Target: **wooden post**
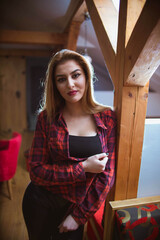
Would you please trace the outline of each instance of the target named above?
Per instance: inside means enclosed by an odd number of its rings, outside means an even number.
[[[114,188],[115,190],[112,200],[119,200],[133,198],[137,197],[138,184],[142,150],[143,142],[144,128],[148,96],[149,79],[155,70],[155,65],[158,66],[159,55],[157,55],[160,43],[159,36],[159,19],[160,5],[158,0],[147,0],[144,5],[144,1],[140,4],[138,0],[121,0],[120,5],[118,27],[117,47],[115,51],[112,46],[111,39],[107,31],[108,19],[103,16],[108,14],[107,4],[110,4],[110,0],[86,0],[86,2],[100,46],[115,88],[114,101],[114,106],[117,116],[118,124],[117,139],[116,180]],[[151,51],[150,55],[153,56],[147,60],[147,63],[151,69],[144,75],[143,61],[145,58],[145,50]],[[109,224],[110,214],[107,197],[106,203],[107,209],[105,218],[104,235],[105,240],[107,239],[107,224]],[[133,70],[137,72],[134,80],[135,84],[131,82],[129,77],[133,75]],[[129,6],[133,6],[133,1],[135,8],[137,4],[138,11],[130,11]],[[147,30],[143,37],[143,27],[146,21],[150,23],[146,26]],[[137,79],[137,73],[142,76]],[[153,58],[154,63],[150,64]],[[131,22],[132,15],[134,20]],[[114,15],[112,11],[112,20]],[[156,51],[152,51],[153,49],[152,45]]]
[[[134,7],[137,4],[138,11],[129,11],[129,6],[133,6],[133,0],[121,0],[120,5],[118,28],[117,48],[115,54],[115,58],[113,51],[111,51],[113,44],[107,42],[111,41],[110,35],[107,31],[109,20],[103,16],[108,13],[107,4],[111,4],[109,0],[104,0],[100,1],[94,0],[86,0],[86,2],[100,46],[106,62],[108,69],[113,81],[115,89],[114,102],[114,107],[117,114],[118,124],[117,149],[117,159],[115,191],[114,199],[118,200],[123,199],[136,197],[137,193],[143,141],[144,127],[148,95],[148,84],[151,74],[144,75],[142,69],[143,61],[138,60],[143,58],[144,45],[140,44],[137,49],[131,50],[134,45],[138,45],[138,42],[133,42],[133,39],[139,39],[138,36],[143,35],[142,28],[145,22],[149,20],[154,15],[153,19],[152,19],[142,40],[144,44],[149,44],[145,48],[153,50],[150,46],[153,41],[155,42],[156,50],[159,49],[159,1],[157,0],[153,1],[149,0],[144,4],[144,0],[140,5],[139,1],[134,1]],[[143,79],[139,78],[138,83],[136,80],[134,85],[129,83],[128,77],[136,65],[136,70],[138,71],[143,75]],[[152,59],[155,59],[156,67],[158,64],[157,51],[156,51],[152,51]],[[149,67],[151,72],[155,71],[154,64],[150,64]],[[113,15],[111,19],[114,19],[115,15],[113,9],[108,11]],[[128,65],[129,57],[137,60],[131,61]],[[129,20],[133,16],[134,21]],[[132,56],[128,55],[131,51]],[[129,12],[127,16],[127,8]]]

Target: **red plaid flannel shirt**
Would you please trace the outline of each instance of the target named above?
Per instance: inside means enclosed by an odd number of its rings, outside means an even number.
[[[41,112],[38,117],[37,123],[32,145],[29,156],[29,164],[31,181],[36,184],[44,187],[55,194],[57,194],[68,200],[72,203],[70,213],[79,224],[84,224],[90,216],[92,216],[100,207],[103,201],[105,200],[108,193],[114,182],[115,174],[115,140],[116,136],[115,132],[116,128],[116,122],[115,113],[111,110],[105,110],[104,112],[98,113],[93,115],[97,126],[97,130],[102,146],[102,152],[109,153],[109,159],[106,165],[104,172],[98,174],[90,173],[85,173],[82,162],[86,159],[71,157],[69,153],[69,135],[65,121],[61,113],[57,115],[56,119],[50,123],[48,121],[46,111]]]

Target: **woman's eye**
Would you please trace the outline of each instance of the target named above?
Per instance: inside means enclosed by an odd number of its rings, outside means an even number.
[[[80,73],[77,73],[72,76],[74,80],[75,79],[78,78],[80,75]]]
[[[59,78],[56,80],[60,83],[64,82],[65,80],[65,78]]]

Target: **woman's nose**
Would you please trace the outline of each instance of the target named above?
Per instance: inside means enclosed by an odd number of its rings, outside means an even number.
[[[69,88],[70,86],[70,88],[74,86],[74,82],[72,78],[70,77],[68,77],[68,81],[67,82]]]

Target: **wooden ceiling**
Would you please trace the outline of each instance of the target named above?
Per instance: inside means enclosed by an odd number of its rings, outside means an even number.
[[[84,47],[85,32],[84,31],[84,14],[87,10],[85,3],[81,0],[73,1],[75,0],[36,0],[34,1],[30,0],[26,1],[16,0],[11,1],[7,0],[1,0],[0,17],[0,49],[13,48],[49,49],[53,50],[65,46],[67,39],[67,34],[70,24],[74,21],[79,22],[80,32],[77,31],[78,36],[77,49],[81,51]],[[104,59],[97,40],[98,36],[96,37],[91,21],[87,22],[88,40],[88,50],[93,60],[93,63],[98,66],[99,72],[106,72],[104,61]],[[107,66],[110,70],[110,64],[116,51],[117,43],[117,35],[118,13],[115,8],[113,13],[113,8],[109,4],[105,6],[111,10],[107,13],[112,17],[110,23],[106,27],[114,52],[108,54],[106,59],[109,59]],[[160,66],[152,77],[152,71],[151,74],[151,82],[150,86],[153,91],[160,92]],[[128,28],[126,43],[127,42],[133,28],[134,27]],[[136,11],[139,15],[142,9],[136,9],[132,6],[130,11]],[[138,47],[140,39],[136,37],[132,40],[137,42]],[[107,18],[106,14],[101,12],[103,19]],[[107,42],[102,42],[101,45],[106,47]],[[131,73],[131,77],[129,81],[133,81],[133,74]],[[100,28],[98,35],[103,34]],[[94,21],[94,17],[92,15],[92,21]],[[74,32],[77,27],[77,25],[75,25]],[[143,5],[145,1],[141,1]],[[132,72],[136,72],[134,68]],[[144,33],[146,32],[144,28]]]

